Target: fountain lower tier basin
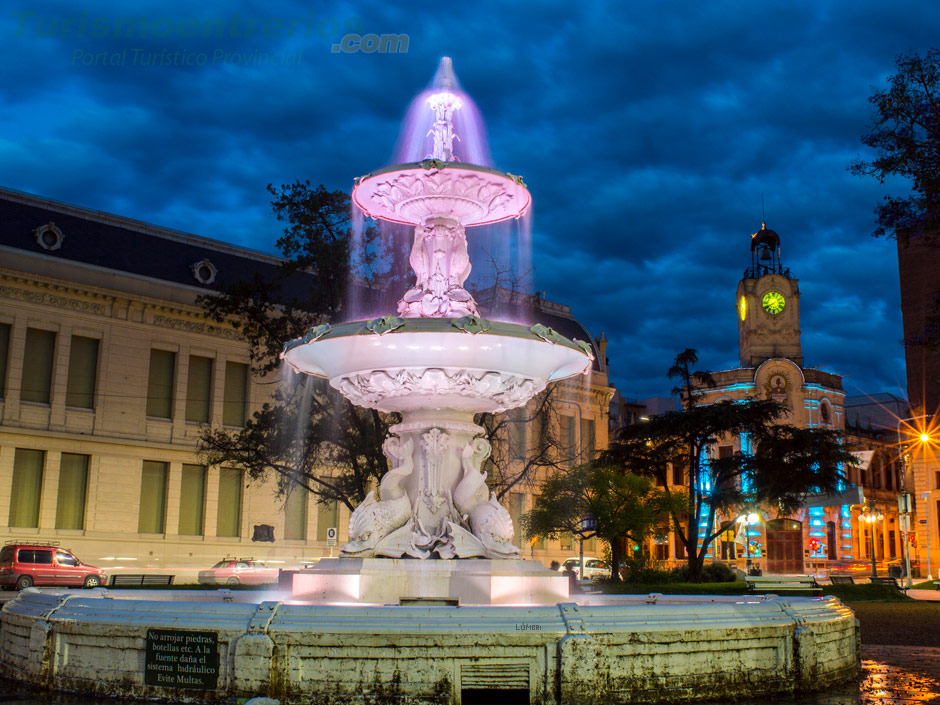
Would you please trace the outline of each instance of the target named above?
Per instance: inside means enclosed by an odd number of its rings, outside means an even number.
[[[393,323],[380,324],[384,319],[355,322],[315,329],[306,336],[286,345],[281,357],[296,371],[327,378],[331,384],[355,404],[388,412],[440,408],[476,413],[502,411],[523,405],[550,382],[588,371],[593,357],[588,344],[570,340],[546,328],[539,329],[542,335],[525,325],[468,318],[464,319],[426,318],[391,319]],[[468,332],[474,325],[479,332]]]
[[[360,177],[353,190],[352,199],[369,217],[405,224],[418,225],[431,218],[450,218],[465,226],[484,225],[522,216],[531,205],[531,195],[519,177],[484,166],[428,159],[422,162],[394,165]]]
[[[549,604],[566,601],[569,597],[567,576],[547,569],[539,562],[514,559],[498,560],[428,560],[365,558],[342,558],[338,559],[321,559],[314,568],[299,571],[293,578],[293,598],[316,603],[354,603],[399,604],[415,599],[438,601],[442,604],[457,602],[461,605],[490,605]]]
[[[356,606],[295,604],[285,594],[232,591],[39,591],[32,587],[4,606],[0,628],[0,672],[7,677],[50,689],[178,702],[188,700],[215,702],[266,695],[293,704],[384,702],[458,704],[479,689],[502,690],[503,701],[581,705],[620,703],[668,703],[738,698],[754,701],[773,694],[820,690],[859,674],[859,640],[854,614],[835,598],[763,598],[723,596],[610,596],[591,598],[591,602],[503,607]]]

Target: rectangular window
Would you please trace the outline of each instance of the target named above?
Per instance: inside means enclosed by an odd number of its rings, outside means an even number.
[[[510,492],[508,496],[508,510],[513,523],[514,531],[514,543],[518,546],[520,542],[524,542],[524,532],[521,525],[521,519],[525,511],[525,497],[523,493],[515,492]]]
[[[674,534],[675,558],[678,559],[686,559],[687,556],[685,546],[677,530]]]
[[[307,506],[309,493],[305,488],[298,486],[293,486],[285,500],[285,539],[306,540]],[[335,502],[328,505],[332,509],[328,518],[332,520],[331,526],[336,526],[337,507]],[[322,511],[323,505],[318,505],[321,512],[318,516],[318,525],[323,518]],[[326,527],[322,528],[323,540],[326,540]],[[318,527],[318,533],[322,530]]]
[[[560,539],[560,546],[561,550],[572,550],[574,541],[571,533],[566,532],[561,534]]]
[[[577,419],[573,416],[567,416],[563,415],[559,418],[561,426],[561,440],[564,451],[568,459],[576,462],[580,462],[578,458],[579,452],[577,434]]]
[[[550,428],[550,422],[547,415],[544,411],[535,414],[530,426],[531,430],[531,436],[538,444],[537,450],[539,454],[545,454],[550,444],[549,432]]]
[[[894,530],[888,530],[888,536],[889,558],[896,558],[896,534]]]
[[[940,471],[935,471],[935,489],[940,489]]]
[[[55,528],[78,530],[84,529],[85,510],[88,475],[89,456],[62,452],[58,485]]]
[[[580,462],[584,463],[589,462],[594,459],[596,448],[596,422],[592,419],[582,419],[581,424],[581,437],[583,456]]]
[[[138,533],[165,533],[165,524],[168,474],[170,464],[163,462],[144,460],[142,470]]]
[[[672,485],[684,486],[685,482],[685,474],[683,465],[679,462],[672,462]]]
[[[526,456],[526,429],[524,421],[526,417],[526,412],[524,408],[518,408],[510,411],[507,417],[508,436],[509,440],[510,460],[524,460]]]
[[[45,451],[16,448],[15,451],[9,517],[9,527],[23,527],[38,528]]]
[[[66,406],[90,409],[94,408],[94,398],[98,360],[99,344],[99,339],[78,336],[72,336],[70,349],[66,397]]]
[[[317,504],[317,540],[322,541],[327,541],[327,529],[331,527],[338,528],[338,502],[332,502],[325,504],[321,502]]]
[[[192,354],[189,358],[189,363],[185,417],[187,421],[203,423],[209,423],[210,413],[212,370],[213,359]]]
[[[182,464],[181,491],[179,506],[180,512],[178,534],[196,536],[204,534],[204,515],[206,480],[206,467],[201,465]]]
[[[172,412],[175,362],[176,354],[170,351],[151,349],[146,410],[146,416],[162,418],[172,418]]]
[[[940,545],[940,500],[937,500],[936,505],[936,512],[934,516],[935,525],[937,529],[935,533],[935,541],[938,541],[933,545]],[[928,514],[928,522],[929,520],[929,513],[925,506],[925,514]],[[929,524],[928,525],[928,531],[930,531]]]
[[[223,424],[230,426],[244,426],[246,419],[246,415],[248,384],[248,365],[243,363],[227,362],[225,372],[224,398],[223,405]]]
[[[21,399],[30,402],[49,404],[51,396],[52,377],[55,353],[56,333],[50,331],[27,328],[25,348],[27,353],[24,357],[21,391]]]
[[[243,483],[242,472],[237,469],[222,468],[220,472],[218,498],[218,507],[216,535],[220,537],[236,537],[240,535],[241,524],[242,490]]]
[[[7,364],[9,353],[9,344],[11,332],[11,326],[8,324],[0,324],[0,398],[5,398],[5,384],[7,368]]]

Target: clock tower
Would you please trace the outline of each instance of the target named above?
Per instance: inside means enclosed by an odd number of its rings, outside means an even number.
[[[798,281],[780,262],[780,237],[763,223],[761,230],[751,236],[751,263],[737,287],[737,307],[739,332],[740,359],[742,367],[752,368],[771,358],[787,358],[802,368],[802,358],[799,322],[799,297]]]

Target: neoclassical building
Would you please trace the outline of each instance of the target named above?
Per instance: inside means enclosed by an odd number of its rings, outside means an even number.
[[[275,566],[289,566],[330,554],[326,530],[337,527],[340,546],[346,539],[348,511],[342,506],[320,504],[300,490],[278,498],[274,482],[247,482],[240,469],[203,466],[197,453],[197,436],[206,424],[235,430],[268,399],[275,382],[252,375],[248,347],[233,327],[208,321],[195,300],[219,282],[233,282],[279,267],[277,258],[205,238],[0,188],[0,540],[43,540],[71,548],[85,561],[109,570],[162,569],[186,575],[227,555],[267,560]],[[596,358],[592,375],[563,384],[557,413],[573,448],[592,449],[606,446],[609,397],[603,341],[594,341],[565,307],[540,299],[533,302],[536,319],[570,337],[593,341]],[[547,561],[571,555],[571,545],[550,542],[523,546],[526,555]],[[515,519],[531,508],[532,487],[523,483],[503,499]],[[309,274],[299,273],[288,285],[302,287]],[[514,442],[537,442],[525,428]]]
[[[717,386],[701,389],[703,404],[750,398],[775,399],[790,409],[784,421],[800,427],[823,427],[845,432],[845,396],[840,375],[804,366],[801,342],[799,280],[781,262],[779,234],[764,226],[750,238],[750,264],[737,286],[735,303],[739,334],[740,368],[712,373]],[[816,568],[839,569],[871,558],[870,525],[858,520],[865,502],[872,502],[884,515],[883,523],[876,523],[876,557],[880,560],[900,555],[896,497],[898,485],[897,462],[880,439],[853,436],[848,439],[851,449],[858,450],[862,468],[849,474],[846,489],[839,498],[809,498],[802,509],[792,516],[779,516],[774,508],[766,507],[759,512],[760,522],[750,527],[740,523],[712,546],[712,556],[743,566],[745,554],[766,573],[800,573]],[[716,457],[729,456],[739,450],[748,452],[748,438],[730,437],[709,450]],[[671,537],[671,559],[684,558],[676,553],[677,542]]]

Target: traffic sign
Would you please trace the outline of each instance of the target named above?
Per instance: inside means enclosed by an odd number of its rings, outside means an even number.
[[[337,539],[338,534],[336,527],[329,527],[327,530],[327,546],[336,546],[338,542]]]

